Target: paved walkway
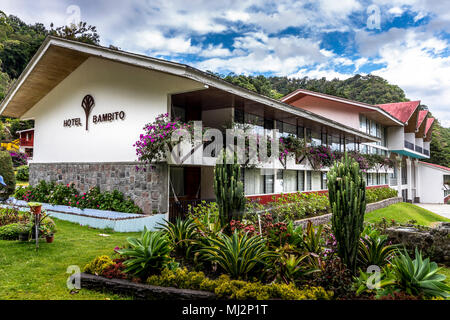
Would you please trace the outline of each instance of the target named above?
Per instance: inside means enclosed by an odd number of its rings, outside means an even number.
[[[431,204],[422,203],[418,204],[415,204],[425,209],[450,219],[450,205],[446,204]]]

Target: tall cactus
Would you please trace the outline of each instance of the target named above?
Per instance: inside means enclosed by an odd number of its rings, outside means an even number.
[[[236,163],[236,156],[234,163],[230,164],[226,163],[226,157],[224,156],[220,162],[216,164],[215,171],[214,189],[219,210],[220,221],[222,225],[228,228],[230,220],[240,220],[243,214],[245,206],[244,186],[242,181],[240,181],[241,171],[240,165]]]
[[[356,271],[357,256],[360,236],[363,229],[363,223],[366,206],[366,193],[365,182],[358,163],[352,158],[345,153],[340,162],[335,162],[333,166],[327,174],[328,184],[329,199],[332,210],[332,230],[336,238],[337,242],[338,255],[342,258],[343,261],[352,272]]]

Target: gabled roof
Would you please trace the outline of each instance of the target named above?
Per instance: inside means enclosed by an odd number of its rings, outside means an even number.
[[[436,118],[428,118],[426,123],[425,134],[428,134],[428,132],[434,123],[435,119]]]
[[[417,128],[418,130],[424,120],[426,119],[426,115],[427,116],[429,111],[427,110],[420,110],[419,113],[417,125]]]
[[[380,139],[359,131],[351,127],[308,111],[297,108],[282,102],[232,84],[220,78],[187,65],[113,49],[50,36],[48,36],[15,83],[10,89],[0,105],[0,115],[5,115],[20,118],[39,101],[79,66],[90,57],[94,57],[165,73],[196,81],[208,87],[212,87],[284,112],[313,121],[319,124],[332,127],[338,130],[355,135],[372,142],[378,142]]]
[[[403,125],[403,123],[389,113],[384,110],[378,106],[352,100],[344,98],[317,92],[304,89],[298,89],[283,97],[279,100],[285,103],[289,103],[295,100],[300,96],[303,95],[313,96],[325,99],[339,102],[359,107],[378,112],[384,116],[390,119],[399,125]]]
[[[438,168],[443,170],[448,171],[450,172],[450,168],[443,166],[431,163],[420,161],[419,162],[419,163],[427,165]]]
[[[403,123],[406,123],[411,117],[419,106],[420,105],[420,101],[410,101],[406,102],[403,102],[383,104],[381,104],[377,105]]]

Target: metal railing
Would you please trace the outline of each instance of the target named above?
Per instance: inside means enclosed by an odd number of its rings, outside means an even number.
[[[214,199],[190,199],[192,200],[187,200],[171,201],[169,204],[169,221],[173,223],[174,222],[176,221],[176,218],[185,218],[188,213],[189,209],[189,206],[194,207],[195,207],[200,204],[204,201],[207,203],[213,202],[216,200]]]
[[[405,140],[404,143],[405,148],[409,149],[414,151],[415,150],[414,145],[415,144]]]

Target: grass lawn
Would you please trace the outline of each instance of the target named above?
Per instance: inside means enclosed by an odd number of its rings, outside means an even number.
[[[450,219],[445,218],[427,210],[409,203],[398,203],[387,207],[373,211],[365,215],[365,222],[376,222],[381,221],[383,217],[389,220],[393,219],[401,223],[405,223],[411,220],[417,221],[417,224],[428,226],[436,222],[450,222]]]
[[[136,236],[136,233],[117,233],[85,227],[72,223],[55,219],[58,229],[53,243],[49,244],[41,240],[38,253],[35,249],[35,242],[8,241],[0,240],[0,299],[123,299],[125,298],[111,294],[85,290],[81,289],[77,294],[71,294],[66,286],[66,281],[69,276],[66,272],[68,265],[77,265],[82,269],[91,260],[97,256],[104,254],[111,255],[115,247],[124,244],[128,236]],[[107,237],[98,236],[102,233],[111,235]]]

